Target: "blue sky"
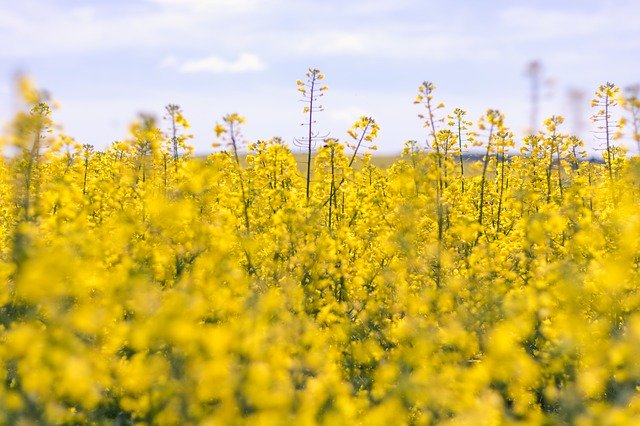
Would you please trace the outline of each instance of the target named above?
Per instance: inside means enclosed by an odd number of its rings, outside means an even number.
[[[577,125],[566,93],[571,89],[584,90],[583,121],[588,124],[590,98],[598,85],[609,80],[622,87],[640,82],[640,0],[507,1],[363,0],[347,1],[325,0],[103,0],[0,0],[0,121],[7,122],[16,104],[12,84],[15,72],[27,72],[41,88],[47,88],[62,105],[54,117],[77,141],[101,147],[127,136],[128,125],[141,111],[161,116],[164,104],[179,103],[192,125],[197,152],[205,153],[214,139],[213,126],[225,113],[236,112],[247,117],[243,135],[250,141],[278,136],[289,142],[303,134],[303,113],[295,83],[310,66],[323,70],[329,89],[324,99],[325,112],[318,116],[318,129],[340,139],[358,115],[372,115],[381,125],[379,144],[383,152],[398,152],[408,139],[423,141],[426,133],[417,117],[418,107],[412,104],[418,85],[426,79],[437,84],[435,99],[446,104],[445,112],[461,106],[474,121],[489,107],[505,112],[507,124],[520,135],[529,126],[529,84],[524,71],[529,60],[541,60],[544,80],[554,80],[543,91],[540,118],[559,113],[567,116],[566,129],[571,130]],[[583,136],[588,144],[595,144],[586,127]]]

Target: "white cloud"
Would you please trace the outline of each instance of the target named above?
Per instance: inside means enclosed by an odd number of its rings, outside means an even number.
[[[411,0],[396,0],[392,1],[384,0],[365,0],[363,1],[344,2],[341,6],[343,13],[351,14],[355,14],[360,16],[365,15],[373,15],[393,13],[413,5],[415,6],[415,2]],[[426,7],[425,2],[418,3],[418,7]]]
[[[297,2],[295,7],[281,0],[147,0],[147,8],[129,6],[122,14],[104,13],[95,6],[61,8],[53,3],[37,8],[15,6],[15,10],[0,14],[0,35],[7,41],[0,46],[0,54],[23,56],[71,54],[137,48],[197,50],[204,40],[213,39],[216,44],[232,51],[254,51],[258,48],[272,55],[305,57],[311,55],[327,56],[338,55],[351,55],[375,57],[413,57],[427,53],[430,59],[447,59],[453,56],[460,57],[477,56],[481,46],[476,36],[456,33],[438,23],[431,22],[411,23],[382,17],[397,7],[380,0],[375,0],[376,8],[361,0],[346,7],[341,16],[335,16],[335,7],[305,1]],[[205,68],[224,68],[217,59],[207,58],[213,65],[198,65]],[[309,15],[327,24],[309,26],[306,20]],[[28,5],[36,0],[22,0]],[[357,20],[365,15],[367,20]]]
[[[0,56],[7,55],[23,57],[46,55],[73,54],[123,49],[171,49],[197,46],[202,40],[214,37],[217,44],[240,49],[247,39],[256,40],[254,36],[247,36],[256,11],[255,0],[148,0],[146,6],[132,2],[112,7],[99,4],[79,7],[63,7],[53,2],[48,3],[35,0],[21,0],[6,11],[0,5],[0,37],[4,41],[0,46]],[[271,3],[276,0],[267,0]]]
[[[366,34],[353,32],[337,31],[323,31],[303,38],[292,46],[298,53],[329,54],[361,53],[366,51],[367,42],[367,38]]]
[[[569,37],[601,35],[599,39],[607,46],[614,38],[617,49],[623,42],[633,48],[636,37],[619,37],[620,28],[627,33],[637,34],[637,0],[622,2],[622,6],[599,5],[595,13],[588,8],[568,10],[524,6],[519,2],[488,17],[488,25],[480,25],[469,0],[455,20],[438,19],[439,14],[427,15],[420,19],[425,4],[416,0],[361,0],[340,3],[340,14],[336,14],[336,1],[316,2],[310,1],[286,2],[282,0],[146,0],[142,2],[108,2],[79,7],[63,7],[55,2],[42,2],[38,0],[20,0],[0,12],[0,36],[5,42],[0,45],[0,55],[27,57],[137,48],[165,50],[187,49],[195,56],[205,40],[212,40],[215,44],[231,51],[265,51],[270,56],[352,55],[382,58],[422,58],[439,61],[454,59],[499,59],[505,46],[515,51],[523,41],[558,40]]]
[[[219,13],[221,12],[242,13],[256,10],[260,7],[265,7],[257,0],[149,0],[149,2],[169,9],[188,10],[200,12],[215,11]]]
[[[347,107],[338,109],[330,110],[329,113],[330,118],[334,120],[339,122],[351,124],[356,121],[359,117],[367,115],[365,111],[361,108],[354,106]]]
[[[602,24],[608,18],[604,15],[589,13],[580,13],[576,11],[566,12],[555,10],[538,9],[530,7],[517,6],[503,10],[500,14],[500,20],[505,27],[512,31],[516,40],[540,40],[557,39],[562,37],[579,36],[591,34],[600,31]]]
[[[293,55],[306,57],[315,56],[351,56],[363,58],[392,59],[422,58],[439,62],[463,59],[467,61],[476,59],[489,60],[499,57],[495,43],[488,43],[486,36],[472,35],[461,30],[443,28],[441,24],[407,25],[400,26],[392,23],[388,23],[375,30],[368,27],[356,28],[349,30],[314,29],[310,32],[297,29],[287,29],[269,37],[269,45],[273,51],[273,55]],[[295,43],[290,42],[295,39]]]
[[[195,60],[191,60],[184,63],[178,68],[181,73],[195,73],[199,72],[214,73],[238,73],[264,70],[267,66],[259,57],[254,54],[248,53],[241,53],[236,60],[232,61],[226,60],[216,56],[211,56],[204,58]]]
[[[535,7],[529,6],[515,6],[502,10],[499,15],[500,25],[509,30],[514,41],[529,40],[541,41],[546,40],[557,40],[569,37],[596,37],[600,39],[608,39],[612,36],[617,39],[616,32],[638,32],[637,19],[638,6],[637,2],[599,2],[597,10],[590,10],[586,7],[582,10],[567,10]]]
[[[164,57],[162,61],[160,62],[159,67],[162,68],[171,68],[175,67],[178,63],[178,59],[176,56],[172,55],[167,55],[169,56]]]

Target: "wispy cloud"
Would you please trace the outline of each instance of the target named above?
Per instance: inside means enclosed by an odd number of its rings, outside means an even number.
[[[145,0],[147,8],[132,4],[120,5],[121,13],[107,13],[95,4],[81,7],[63,8],[53,3],[37,8],[23,5],[34,4],[36,0],[24,0],[11,11],[0,13],[0,37],[7,41],[0,46],[0,54],[23,57],[137,49],[173,50],[186,48],[193,54],[198,54],[203,39],[211,39],[219,49],[230,51],[255,51],[259,48],[271,55],[305,57],[309,55],[326,56],[355,55],[365,57],[412,57],[426,53],[433,59],[476,55],[483,43],[468,35],[447,31],[440,22],[401,20],[396,16],[411,1],[401,0],[391,3],[377,0],[371,5],[363,0],[346,5],[341,16],[335,16],[335,6],[302,0],[294,6],[281,0]],[[205,58],[214,65],[197,64],[196,68],[226,69],[217,58]],[[309,25],[308,16],[313,16],[313,22],[325,22],[323,26]],[[383,19],[386,14],[391,19]]]
[[[174,55],[168,55],[163,58],[159,65],[159,68],[172,68],[178,65],[178,58]]]
[[[556,40],[563,37],[582,36],[600,32],[603,25],[609,17],[604,14],[582,13],[575,11],[564,11],[549,9],[534,8],[530,6],[516,6],[502,10],[499,15],[501,26],[512,32],[517,41],[526,40]]]
[[[334,120],[342,123],[346,123],[350,124],[356,121],[359,117],[367,115],[364,109],[354,106],[347,107],[331,110],[329,113],[330,118]]]
[[[151,4],[156,4],[163,7],[187,10],[206,11],[215,10],[219,11],[242,12],[251,11],[263,6],[260,1],[256,0],[148,0]]]
[[[244,41],[254,20],[248,18],[256,13],[255,0],[148,0],[144,2],[115,2],[111,5],[95,3],[80,7],[64,7],[55,2],[39,2],[35,0],[22,0],[7,10],[0,4],[0,37],[4,42],[0,44],[0,57],[7,56],[27,57],[138,49],[155,49],[160,50],[198,46],[204,38],[214,37],[217,44],[233,49],[239,47]]]
[[[183,73],[196,73],[200,72],[217,74],[220,73],[239,73],[265,70],[267,66],[257,55],[250,53],[243,53],[235,60],[228,60],[215,56],[211,56],[199,59],[187,61],[178,67],[178,70]]]
[[[300,41],[292,45],[292,48],[299,53],[328,54],[345,54],[362,53],[367,50],[367,38],[366,34],[362,33],[342,31],[322,31],[311,35],[302,37]]]

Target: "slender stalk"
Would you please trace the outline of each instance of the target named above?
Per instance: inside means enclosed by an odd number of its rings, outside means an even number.
[[[562,174],[562,170],[561,155],[559,143],[556,146],[556,150],[557,172],[558,182],[560,194],[560,200],[562,201],[563,197],[563,193]]]
[[[550,203],[551,199],[552,187],[552,180],[551,180],[553,164],[553,146],[549,146],[549,159],[546,172],[547,188],[547,203]],[[552,135],[552,140],[554,140],[554,138]]]
[[[501,222],[501,215],[503,204],[504,193],[505,187],[505,172],[506,160],[505,156],[504,147],[502,147],[501,158],[500,186],[499,197],[498,209],[497,214],[497,218],[496,233],[500,232]]]
[[[239,178],[243,208],[243,216],[245,227],[247,234],[250,233],[250,222],[248,212],[248,202],[247,198],[243,179],[241,175],[242,171],[238,153],[238,146],[235,134],[234,125],[233,120],[229,120],[229,135],[233,151],[235,161],[238,168]]]
[[[84,170],[83,185],[83,189],[82,194],[85,195],[86,195],[86,191],[88,172],[89,160],[89,156],[87,155],[85,155],[84,162]]]
[[[38,125],[35,131],[35,133],[32,147],[27,157],[27,162],[25,174],[25,193],[23,201],[24,217],[25,221],[30,221],[32,218],[30,211],[31,207],[31,190],[33,175],[39,161],[40,143],[42,130],[42,126]]]
[[[310,84],[309,112],[308,127],[307,164],[306,187],[306,195],[307,203],[309,202],[310,194],[310,187],[311,165],[312,141],[313,135],[312,127],[313,121],[314,94],[316,78],[315,73],[313,73]]]
[[[605,98],[604,102],[605,112],[604,116],[605,124],[605,134],[606,142],[607,158],[607,162],[606,160],[610,181],[613,182],[612,162],[613,158],[612,157],[612,153],[610,145],[610,139],[609,116],[609,94],[605,90]]]
[[[329,200],[330,198],[329,205],[329,218],[328,222],[329,226],[329,229],[331,229],[332,223],[332,206],[337,208],[336,201],[336,197],[335,190],[336,192],[335,177],[335,146],[332,144],[330,147],[330,156],[331,176],[330,189]]]
[[[492,123],[490,127],[487,147],[485,155],[483,159],[483,168],[482,172],[480,193],[479,214],[478,221],[482,226],[483,220],[484,205],[485,187],[486,177],[490,156],[491,143],[494,129],[495,125]]]
[[[358,141],[355,149],[349,162],[348,167],[351,167],[353,163],[354,162],[358,151],[363,141],[367,131],[371,123],[371,119],[369,119],[366,124],[360,137]]]
[[[465,190],[464,171],[464,164],[462,152],[463,147],[462,136],[462,120],[460,116],[458,116],[457,125],[458,134],[458,138],[460,153],[459,158],[460,168],[461,180],[460,178],[461,186],[461,191],[464,195]]]

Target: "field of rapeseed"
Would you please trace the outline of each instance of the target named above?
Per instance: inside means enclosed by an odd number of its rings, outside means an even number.
[[[188,123],[178,106],[168,105],[164,123],[144,116],[132,125],[130,137],[101,151],[56,132],[47,102],[24,80],[24,105],[1,140],[5,153],[0,160],[0,409],[4,424],[470,424],[637,424],[640,420],[640,162],[615,145],[619,126],[610,120],[610,109],[626,106],[633,112],[633,100],[619,100],[615,86],[601,86],[593,103],[603,136],[604,164],[586,162],[581,140],[563,133],[561,116],[546,119],[544,130],[517,142],[522,155],[512,156],[515,140],[499,111],[490,110],[475,124],[459,108],[450,114],[434,100],[433,84],[423,83],[416,99],[425,124],[428,146],[410,141],[399,159],[385,169],[372,165],[370,154],[379,129],[374,119],[363,116],[341,140],[320,140],[308,170],[300,171],[289,147],[276,138],[241,147],[242,116],[227,114],[214,129],[223,151],[195,159],[188,144]],[[297,84],[308,104],[309,134],[298,143],[312,151],[315,135],[311,129],[322,75],[311,69],[308,80]],[[461,153],[473,145],[486,154],[478,164],[461,161]]]

